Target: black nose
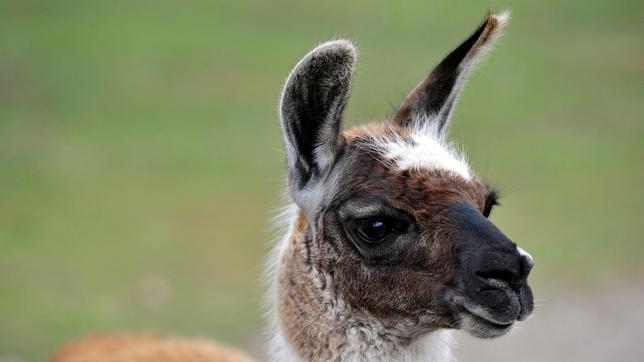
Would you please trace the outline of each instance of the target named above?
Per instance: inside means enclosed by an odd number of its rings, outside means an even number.
[[[506,325],[518,320],[524,320],[533,311],[533,294],[526,280],[533,265],[531,257],[510,240],[472,205],[458,204],[449,206],[450,233],[455,239],[455,246],[457,266],[456,281],[459,295],[455,304],[462,307],[468,313],[497,324]]]
[[[471,205],[463,204],[458,204],[449,206],[449,215],[457,236],[456,244],[457,250],[457,257],[460,265],[459,269],[462,278],[468,280],[468,284],[472,283],[476,284],[483,282],[491,287],[500,288],[510,288],[516,290],[527,284],[527,278],[533,265],[531,257],[510,240],[478,210]]]
[[[474,265],[473,271],[475,275],[491,287],[500,288],[509,288],[518,290],[524,286],[527,282],[528,275],[533,265],[532,260],[528,257],[519,253],[519,252],[511,249],[497,250],[492,249],[479,253],[479,256],[473,261]]]

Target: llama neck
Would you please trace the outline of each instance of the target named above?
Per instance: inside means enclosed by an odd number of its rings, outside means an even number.
[[[311,245],[312,237],[307,233],[305,217],[301,215],[293,216],[289,231],[274,255],[274,269],[272,274],[275,279],[272,297],[272,335],[271,358],[275,361],[430,361],[452,361],[451,348],[451,331],[439,330],[420,336],[409,337],[406,333],[401,333],[405,327],[401,325],[388,325],[347,304],[334,288],[331,276],[307,261],[307,245]]]

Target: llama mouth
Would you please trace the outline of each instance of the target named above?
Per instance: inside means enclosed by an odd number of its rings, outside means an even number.
[[[471,335],[480,338],[492,338],[500,336],[507,333],[512,327],[516,321],[520,319],[522,307],[518,294],[509,288],[501,289],[494,288],[480,291],[478,298],[469,298],[459,293],[451,293],[451,301],[458,306],[455,312],[459,319],[459,327]]]
[[[480,338],[494,338],[506,334],[511,329],[514,324],[514,321],[507,323],[499,323],[465,309],[461,315],[461,328],[473,336]]]

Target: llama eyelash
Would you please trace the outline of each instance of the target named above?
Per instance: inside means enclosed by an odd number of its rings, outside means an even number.
[[[489,217],[494,206],[499,206],[501,205],[499,201],[500,197],[498,191],[495,189],[490,189],[490,191],[487,196],[485,202],[483,212],[482,212],[485,217]]]

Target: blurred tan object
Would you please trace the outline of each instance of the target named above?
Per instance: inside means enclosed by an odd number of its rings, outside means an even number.
[[[86,336],[76,341],[71,342],[62,347],[52,358],[49,362],[252,362],[253,360],[243,353],[233,348],[221,346],[205,339],[193,339],[163,338],[150,334],[132,334],[128,333],[108,334],[99,333]]]

